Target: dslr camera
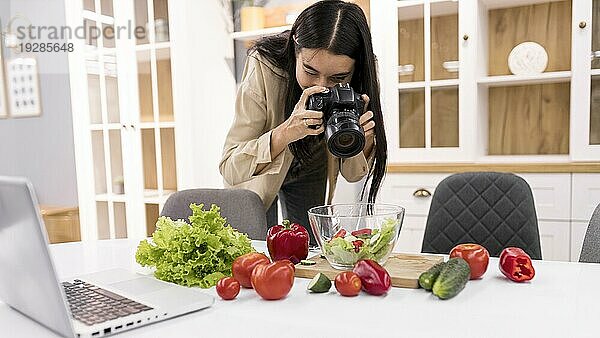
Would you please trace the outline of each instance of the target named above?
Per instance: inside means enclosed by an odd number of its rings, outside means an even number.
[[[306,109],[323,112],[323,120],[326,124],[325,131],[325,137],[329,151],[335,156],[339,158],[350,158],[360,153],[363,149],[365,145],[365,140],[364,131],[359,122],[359,119],[363,112],[364,106],[364,102],[359,94],[354,91],[348,84],[337,84],[327,92],[314,94],[309,97]]]

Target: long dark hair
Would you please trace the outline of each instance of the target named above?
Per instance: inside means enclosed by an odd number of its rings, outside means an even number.
[[[337,0],[327,0],[317,2],[306,9],[300,14],[290,30],[278,35],[262,38],[250,49],[249,53],[257,51],[270,62],[277,67],[282,69],[288,76],[288,83],[286,91],[285,117],[289,118],[302,93],[302,89],[296,81],[296,56],[301,48],[324,49],[338,55],[345,55],[355,60],[355,69],[350,84],[355,91],[366,94],[370,97],[369,109],[374,113],[375,131],[375,161],[371,167],[361,195],[361,200],[364,195],[367,183],[371,178],[368,201],[374,202],[385,173],[387,158],[387,145],[380,99],[380,90],[376,70],[376,58],[373,52],[371,35],[367,20],[361,8],[355,4]],[[289,145],[290,150],[301,163],[308,161],[311,156],[311,144],[320,139],[314,136],[308,136]]]

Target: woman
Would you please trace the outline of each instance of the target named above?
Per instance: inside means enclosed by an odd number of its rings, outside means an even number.
[[[371,36],[365,15],[358,5],[336,0],[316,2],[300,14],[291,29],[279,35],[260,39],[249,52],[236,101],[236,114],[225,143],[220,169],[227,187],[251,189],[260,196],[268,211],[269,227],[277,223],[277,196],[281,201],[283,217],[306,227],[310,234],[312,244],[316,243],[308,222],[307,209],[325,203],[325,192],[328,185],[327,204],[331,203],[339,172],[348,182],[357,182],[368,174],[362,194],[371,178],[368,200],[374,202],[385,172],[387,152],[375,58],[372,48]],[[323,139],[324,124],[322,112],[306,110],[308,96],[324,91],[338,83],[348,83],[357,93],[364,93],[365,109],[359,121],[365,132],[366,143],[363,152],[351,158],[339,159],[330,154]]]

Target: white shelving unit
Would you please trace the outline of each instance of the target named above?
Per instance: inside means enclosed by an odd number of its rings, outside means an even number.
[[[160,211],[168,197],[175,191],[192,188],[222,188],[218,165],[221,149],[205,150],[207,144],[221,142],[232,118],[229,105],[218,104],[235,93],[235,83],[222,76],[223,70],[229,67],[221,61],[231,56],[231,46],[224,46],[219,41],[231,39],[220,16],[223,9],[219,3],[207,3],[190,0],[174,1],[160,0],[66,0],[66,22],[73,27],[86,26],[113,30],[124,27],[128,29],[120,38],[74,39],[75,52],[69,55],[72,97],[74,134],[82,240],[117,238],[144,238],[152,232]],[[216,40],[200,44],[187,23],[195,22],[194,30],[212,31],[211,36]],[[145,29],[146,35],[138,37],[133,32],[141,27]],[[206,129],[207,123],[215,125]],[[207,93],[206,87],[215,92]]]
[[[595,20],[592,16],[593,0],[571,1],[539,0],[422,0],[408,1],[382,0],[371,3],[372,27],[375,51],[379,58],[383,100],[386,112],[390,162],[415,163],[442,162],[488,162],[497,156],[526,156],[516,161],[598,161],[600,157],[600,145],[589,140],[600,133],[599,127],[590,124],[590,78],[600,74],[598,68],[589,67]],[[519,107],[524,107],[530,102],[518,97],[519,86],[526,86],[527,93],[556,98],[536,114],[556,125],[562,125],[568,140],[551,141],[545,126],[537,126],[544,131],[530,137],[530,141],[539,144],[538,149],[509,145],[500,138],[522,137],[522,131],[510,128],[523,112],[510,105],[513,114],[500,106],[523,102]],[[513,75],[508,71],[507,54],[515,45],[525,41],[536,41],[548,49],[549,63],[545,72],[534,75]],[[453,73],[439,66],[448,61],[459,61],[458,72]],[[412,65],[415,71],[400,73],[396,71],[399,65]],[[548,27],[527,30],[528,26],[547,23]],[[433,90],[440,87],[448,89],[444,92]],[[505,134],[493,133],[501,128]],[[496,30],[497,25],[501,25],[503,30]],[[557,104],[559,99],[567,105]],[[530,20],[526,25],[522,20]]]

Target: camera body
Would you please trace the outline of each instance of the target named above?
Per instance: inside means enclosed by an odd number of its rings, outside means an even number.
[[[335,156],[341,158],[350,158],[360,153],[364,148],[366,141],[363,128],[360,126],[359,119],[363,112],[364,104],[360,94],[356,93],[348,84],[337,84],[327,92],[314,94],[309,97],[306,109],[323,112],[323,121],[325,121],[325,137],[329,151]]]

